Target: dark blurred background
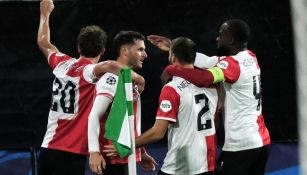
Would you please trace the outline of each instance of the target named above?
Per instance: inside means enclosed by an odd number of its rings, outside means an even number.
[[[109,41],[103,59],[113,59],[112,40],[115,34],[121,30],[137,30],[145,35],[154,34],[164,35],[171,38],[182,36],[189,37],[197,43],[198,51],[210,55],[215,55],[215,39],[220,26],[225,19],[236,18],[242,18],[250,24],[252,34],[248,47],[257,54],[258,60],[262,70],[263,112],[268,129],[274,142],[281,142],[296,141],[298,136],[297,127],[295,72],[291,21],[289,1],[285,0],[273,0],[269,1],[261,0],[168,0],[81,0],[77,1],[55,1],[55,8],[50,21],[52,42],[57,46],[59,50],[74,57],[78,57],[76,46],[76,36],[82,26],[95,24],[100,26],[107,32]],[[0,88],[0,149],[9,148],[24,148],[32,146],[39,147],[41,143],[46,128],[51,96],[53,76],[45,58],[37,47],[36,38],[39,21],[39,2],[7,1],[0,1]],[[143,69],[138,72],[146,78],[146,88],[142,95],[142,131],[150,128],[154,123],[157,106],[161,85],[159,77],[161,72],[168,63],[167,54],[157,49],[147,42],[148,59],[144,64]],[[222,141],[222,136],[218,137]]]

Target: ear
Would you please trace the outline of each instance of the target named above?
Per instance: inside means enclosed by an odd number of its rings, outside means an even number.
[[[231,36],[229,44],[234,44],[235,41],[233,36],[232,38]]]
[[[101,57],[103,54],[104,56],[105,50],[105,48],[102,48],[100,52]]]
[[[128,50],[129,49],[125,46],[122,46],[120,49],[120,54],[126,55]]]
[[[78,48],[78,52],[80,55],[80,49],[79,44],[77,48]]]

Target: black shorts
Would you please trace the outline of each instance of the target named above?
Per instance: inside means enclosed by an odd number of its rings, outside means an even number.
[[[269,156],[269,145],[263,147],[252,149],[234,152],[224,151],[223,150],[217,162],[215,171],[216,175],[264,175],[266,162]]]
[[[128,173],[128,164],[106,164],[106,169],[103,170],[103,175],[128,175],[129,171]]]
[[[85,173],[85,168],[86,158],[88,158],[84,155],[72,153],[64,151],[42,148],[40,151],[39,157],[38,168],[38,175],[84,175]]]
[[[194,174],[197,175],[212,175],[215,173],[211,172],[206,172],[199,174]],[[157,174],[158,175],[172,175],[170,174],[165,173],[160,170],[159,171]]]

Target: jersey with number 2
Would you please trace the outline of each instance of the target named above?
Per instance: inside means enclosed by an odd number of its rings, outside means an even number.
[[[173,80],[163,87],[160,96],[159,103],[159,107],[156,118],[158,120],[166,120],[170,122],[168,129],[168,151],[161,169],[164,173],[173,174],[199,174],[205,172],[214,170],[215,154],[216,156],[215,145],[215,131],[214,120],[217,104],[217,90],[214,88],[201,88],[197,87],[186,80],[179,77],[173,77]]]

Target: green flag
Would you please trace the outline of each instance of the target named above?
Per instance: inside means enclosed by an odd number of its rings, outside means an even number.
[[[132,80],[131,75],[131,71],[130,67],[125,69],[121,69],[119,77],[116,91],[115,96],[105,127],[105,133],[104,137],[112,141],[114,145],[117,150],[120,157],[123,157],[129,155],[131,151],[131,137],[129,125],[129,117],[134,117],[133,106]]]

